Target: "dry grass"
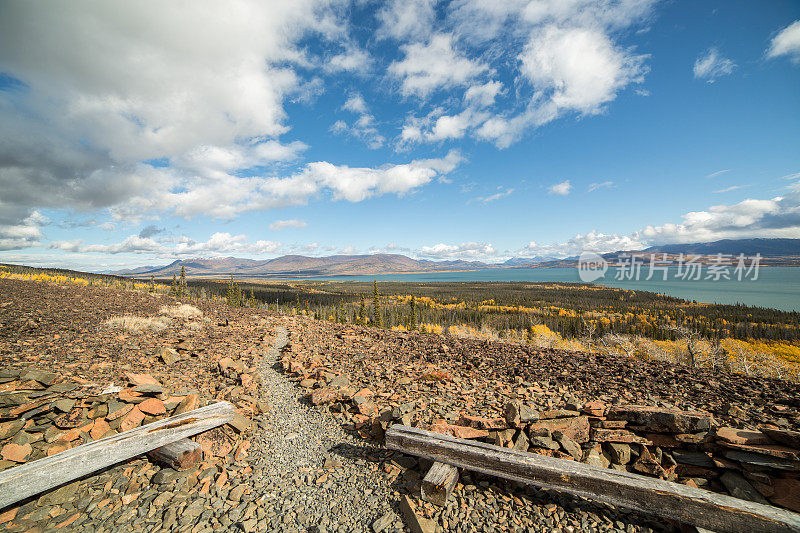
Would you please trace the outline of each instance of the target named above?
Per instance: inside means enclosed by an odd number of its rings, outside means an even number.
[[[170,325],[170,319],[166,317],[139,317],[130,315],[126,315],[121,317],[112,317],[105,322],[106,326],[113,329],[120,329],[129,333],[138,334],[148,332],[159,332],[164,330]]]
[[[164,306],[160,309],[159,313],[167,316],[171,318],[182,319],[202,318],[203,314],[201,310],[189,304],[180,304],[182,305],[170,306]]]

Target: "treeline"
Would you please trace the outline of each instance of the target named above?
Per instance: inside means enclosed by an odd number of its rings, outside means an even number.
[[[187,282],[192,293],[212,294],[227,300],[229,304],[266,308],[280,312],[301,312],[318,319],[390,328],[398,326],[408,329],[436,325],[446,331],[450,326],[465,325],[476,329],[490,328],[502,336],[511,332],[530,331],[541,323],[564,338],[600,337],[608,333],[638,335],[657,340],[676,340],[679,328],[687,328],[708,339],[725,338],[794,341],[800,340],[800,313],[740,305],[699,304],[656,293],[562,283],[498,282],[445,282],[423,283],[385,282],[343,282],[241,283],[232,279],[227,282],[197,280]]]

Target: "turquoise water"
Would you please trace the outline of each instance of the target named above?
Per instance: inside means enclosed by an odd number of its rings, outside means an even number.
[[[660,273],[656,273],[653,279],[646,281],[647,268],[642,269],[642,278],[637,280],[616,281],[616,268],[609,269],[604,278],[594,283],[611,287],[655,292],[698,302],[730,304],[741,303],[747,305],[773,308],[788,311],[800,311],[800,268],[784,267],[762,267],[759,271],[757,280],[705,280],[691,281],[674,278],[676,270],[670,269],[667,280],[663,281]],[[480,271],[381,275],[371,276],[340,276],[313,278],[334,281],[371,281],[375,279],[382,281],[425,282],[504,281],[555,282],[580,282],[576,268],[542,268],[538,269],[504,269]]]

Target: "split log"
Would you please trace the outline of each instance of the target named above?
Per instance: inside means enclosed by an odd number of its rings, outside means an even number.
[[[81,445],[47,457],[8,469],[0,473],[0,509],[50,489],[173,442],[227,423],[233,419],[235,412],[233,405],[228,402],[219,402],[214,404],[164,419],[115,435]]]
[[[721,533],[738,533],[744,531],[751,533],[800,533],[800,515],[778,508],[657,479],[526,452],[522,452],[394,424],[387,432],[385,437],[387,448],[485,474],[556,490],[657,516],[661,516]]]
[[[148,453],[148,456],[155,461],[165,466],[170,467],[176,470],[184,470],[191,467],[197,462],[202,459],[202,449],[199,443],[197,443],[187,438],[182,439],[162,446]]]
[[[435,462],[422,481],[421,490],[421,495],[422,499],[441,507],[444,507],[458,480],[459,474],[458,469],[450,465],[439,462]]]

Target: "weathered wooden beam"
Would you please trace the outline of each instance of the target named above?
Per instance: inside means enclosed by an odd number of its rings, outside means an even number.
[[[189,468],[202,459],[202,449],[199,443],[197,443],[187,438],[184,438],[177,441],[170,443],[148,452],[148,456],[155,461],[165,466],[173,468],[176,470],[184,470]]]
[[[450,465],[436,461],[429,470],[422,482],[421,487],[421,495],[422,499],[439,506],[444,507],[458,480],[459,474],[458,469]]]
[[[234,418],[235,408],[228,402],[220,402],[154,422],[122,433],[84,444],[68,450],[0,472],[0,509],[27,498],[128,459],[184,438],[230,422]]]
[[[721,533],[791,533],[800,533],[800,515],[778,508],[657,479],[620,471],[592,466],[577,462],[552,458],[536,454],[518,451],[394,424],[386,433],[386,446],[390,449],[490,475],[565,492],[578,496],[680,521]]]

